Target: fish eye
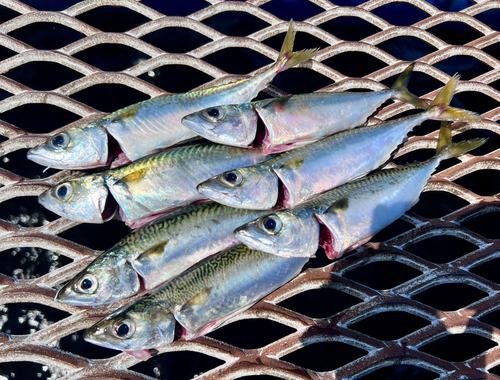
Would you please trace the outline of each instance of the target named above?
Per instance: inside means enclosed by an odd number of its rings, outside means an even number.
[[[62,201],[66,201],[71,198],[73,190],[71,185],[67,183],[64,183],[55,188],[55,194],[56,198]]]
[[[207,115],[212,119],[217,120],[221,119],[223,115],[223,113],[221,109],[216,107],[217,108],[211,108],[206,111]]]
[[[114,327],[113,332],[116,337],[123,339],[127,339],[131,337],[135,332],[135,324],[131,321],[127,319],[123,319],[114,323]]]
[[[97,288],[98,282],[97,278],[93,275],[89,274],[87,274],[78,282],[77,287],[77,291],[83,293],[94,293]]]
[[[282,227],[282,223],[280,219],[277,215],[269,215],[271,216],[264,217],[261,221],[260,225],[262,229],[271,234],[275,234],[279,233]]]
[[[58,134],[54,136],[50,139],[50,143],[54,148],[59,149],[65,148],[68,146],[70,138],[69,137],[67,133],[63,132]]]
[[[241,174],[237,171],[230,171],[228,172],[222,173],[219,177],[220,181],[230,186],[236,186],[242,183],[242,178]]]

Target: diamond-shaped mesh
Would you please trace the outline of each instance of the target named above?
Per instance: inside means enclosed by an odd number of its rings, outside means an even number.
[[[411,60],[416,60],[415,75],[431,89],[419,96],[430,101],[455,71],[467,72],[457,87],[459,106],[470,109],[469,100],[476,99],[483,121],[466,124],[454,123],[455,139],[490,136],[490,145],[478,153],[464,155],[435,174],[426,189],[432,196],[425,196],[417,206],[362,248],[332,263],[320,257],[298,277],[234,320],[265,319],[286,327],[270,342],[259,348],[241,348],[213,337],[202,337],[190,342],[178,341],[159,350],[164,362],[189,367],[201,356],[214,358],[199,377],[205,379],[230,379],[255,375],[287,379],[319,379],[376,378],[389,366],[440,379],[495,378],[500,360],[500,331],[495,312],[500,302],[500,280],[494,269],[500,255],[500,202],[497,184],[500,167],[498,140],[500,133],[500,1],[435,2],[452,7],[443,10],[422,0],[372,0],[356,6],[338,6],[326,0],[312,0],[302,13],[294,16],[299,40],[305,37],[322,48],[314,59],[285,74],[292,90],[295,80],[311,91],[379,90],[387,87]],[[182,74],[195,72],[203,76],[204,87],[224,83],[253,73],[231,74],[215,65],[217,54],[229,62],[234,48],[244,49],[261,63],[254,71],[276,59],[278,51],[268,45],[283,38],[295,2],[273,0],[186,2],[171,16],[163,2],[119,0],[60,1],[60,9],[38,10],[18,0],[0,0],[0,134],[6,138],[0,145],[2,160],[0,175],[0,246],[2,261],[9,255],[24,254],[28,263],[44,253],[58,261],[38,277],[30,275],[29,270],[0,274],[1,327],[7,332],[7,310],[18,304],[28,310],[33,303],[61,311],[52,325],[28,312],[31,329],[23,335],[0,335],[0,372],[4,363],[33,362],[49,367],[53,377],[75,378],[138,379],[164,376],[158,366],[150,373],[137,360],[126,354],[107,353],[107,359],[97,359],[93,350],[71,353],[64,339],[77,339],[79,334],[111,311],[111,307],[75,307],[54,302],[55,289],[85,267],[98,252],[116,241],[98,242],[91,249],[80,244],[83,235],[92,235],[106,226],[91,227],[54,217],[40,207],[34,214],[22,214],[23,207],[36,208],[36,196],[55,184],[80,174],[71,171],[25,172],[25,150],[40,143],[45,138],[35,126],[23,124],[22,113],[38,112],[42,104],[47,119],[39,120],[49,134],[93,119],[126,104],[93,104],[92,95],[115,86],[135,96],[130,103],[168,93],[147,79],[167,68],[178,68]],[[405,143],[389,166],[429,156],[436,146],[438,124],[423,126]],[[99,68],[93,60],[97,53],[123,45],[136,61],[117,72]],[[211,27],[226,11],[259,28],[247,36],[227,35]],[[51,46],[47,40],[22,40],[22,28],[36,28],[48,25],[68,39],[63,46]],[[165,52],[168,41],[153,35],[174,29],[187,35],[185,52]],[[402,324],[410,313],[410,332],[381,334],[375,316],[380,315]],[[99,10],[110,7],[131,22],[119,30],[112,30],[112,23],[100,20]],[[399,117],[412,107],[398,101],[381,109],[371,121]],[[46,81],[28,87],[31,79],[16,73],[16,68],[33,63],[36,77]],[[50,63],[60,65],[59,75],[47,78],[35,63]],[[366,58],[370,70],[361,77],[350,77],[350,69]],[[396,44],[413,44],[416,57],[401,56]],[[397,10],[412,13],[412,24],[399,26]],[[310,348],[318,362],[289,355]],[[278,77],[267,93],[272,95],[285,94]],[[394,7],[395,16],[388,21],[380,16],[386,7]],[[439,291],[443,300],[429,302],[426,294]],[[50,124],[51,115],[62,115],[63,125]],[[244,335],[249,325],[243,324],[231,334]],[[292,297],[300,297],[307,307],[293,306]],[[433,246],[438,258],[426,256],[426,247]],[[467,242],[457,253],[447,237],[453,237],[454,245]],[[477,348],[471,355],[461,355],[469,344]],[[473,288],[471,299],[461,295]],[[111,228],[125,229],[117,222]],[[458,302],[444,302],[455,296]],[[450,311],[448,305],[460,307]]]

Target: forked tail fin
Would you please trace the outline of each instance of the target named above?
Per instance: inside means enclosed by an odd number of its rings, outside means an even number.
[[[455,74],[437,95],[428,108],[433,108],[437,110],[438,114],[433,119],[445,121],[460,121],[467,122],[481,120],[480,116],[472,112],[461,109],[450,107],[449,106],[451,100],[460,76],[459,74]]]
[[[318,52],[319,48],[315,49],[311,49],[294,52],[292,50],[295,36],[295,32],[293,24],[293,20],[291,20],[289,26],[287,33],[277,60],[275,64],[275,71],[278,73],[286,70],[300,63],[308,60],[312,58]]]
[[[441,156],[442,159],[446,159],[459,156],[479,147],[485,143],[488,139],[487,138],[467,140],[455,143],[452,143],[451,124],[450,122],[442,122],[438,139],[438,143],[436,151],[437,155]]]
[[[392,90],[396,91],[396,98],[407,102],[418,108],[427,109],[428,105],[426,102],[410,92],[407,87],[410,75],[412,73],[415,63],[412,63],[401,73],[392,87]]]

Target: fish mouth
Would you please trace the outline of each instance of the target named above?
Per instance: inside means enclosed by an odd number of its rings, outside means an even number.
[[[192,120],[192,115],[188,115],[184,117],[183,117],[181,121],[182,124],[193,131],[194,132],[203,136],[204,137],[208,130],[200,125],[201,124],[197,122]]]
[[[26,154],[27,159],[36,163],[43,166],[54,167],[54,162],[62,162],[62,160],[54,158],[52,158],[48,159],[47,157],[42,154],[38,153],[39,148],[38,146],[29,150]]]

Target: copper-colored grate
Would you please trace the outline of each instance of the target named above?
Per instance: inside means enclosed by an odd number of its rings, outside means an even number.
[[[203,337],[190,342],[180,341],[161,349],[159,354],[174,351],[195,351],[223,361],[197,378],[204,379],[230,379],[254,375],[265,375],[286,379],[359,379],[382,368],[407,365],[417,367],[439,379],[495,379],[500,359],[500,324],[493,319],[500,303],[500,280],[491,276],[483,268],[496,265],[500,256],[500,202],[498,188],[482,196],[459,184],[466,176],[474,173],[490,177],[492,189],[499,180],[493,173],[500,170],[499,149],[495,147],[481,156],[466,155],[433,176],[426,190],[436,194],[443,192],[462,201],[454,209],[445,211],[438,217],[421,217],[414,208],[401,219],[402,230],[391,234],[396,236],[381,243],[372,243],[328,265],[306,270],[297,278],[234,320],[267,319],[289,327],[295,331],[259,349],[242,349],[209,337]],[[10,51],[9,57],[0,62],[0,90],[7,93],[0,103],[0,114],[28,104],[50,104],[78,115],[78,120],[52,132],[98,118],[104,114],[74,99],[73,95],[100,84],[122,84],[150,97],[160,96],[167,92],[137,77],[166,65],[185,65],[215,78],[203,87],[239,78],[203,61],[208,55],[233,47],[246,47],[274,61],[279,53],[262,42],[286,31],[288,20],[283,20],[264,10],[267,0],[251,0],[244,2],[210,0],[204,8],[185,17],[169,17],[139,2],[130,0],[86,0],[61,11],[40,11],[17,0],[0,0],[0,11],[10,15],[0,26],[0,46]],[[316,91],[341,91],[355,89],[379,90],[385,87],[381,82],[401,72],[408,62],[397,59],[377,45],[400,36],[413,37],[430,45],[434,51],[417,59],[415,70],[439,82],[432,91],[421,97],[430,101],[451,75],[435,67],[451,57],[467,56],[481,62],[482,73],[458,84],[457,92],[473,94],[487,100],[482,122],[454,125],[454,136],[473,130],[490,131],[492,136],[500,135],[500,62],[498,53],[487,54],[500,43],[500,2],[478,0],[459,12],[445,12],[422,0],[404,0],[428,15],[411,26],[394,26],[375,14],[380,8],[397,2],[389,0],[369,1],[355,7],[337,6],[325,0],[311,0],[319,9],[314,16],[295,23],[297,31],[316,37],[325,44],[313,61],[301,65],[301,73],[311,70],[333,83]],[[89,308],[54,303],[55,288],[83,269],[98,252],[58,236],[67,231],[83,231],[77,223],[59,219],[26,227],[21,217],[7,221],[0,220],[0,247],[3,256],[24,246],[51,251],[73,261],[36,278],[20,278],[0,275],[0,304],[35,303],[70,313],[68,317],[37,327],[28,335],[0,335],[0,362],[35,362],[49,367],[53,378],[80,379],[93,377],[111,379],[142,379],[151,377],[129,369],[139,361],[123,353],[107,359],[91,359],[56,348],[59,340],[90,326],[111,311],[111,307]],[[79,173],[66,171],[26,178],[16,173],[18,164],[0,170],[0,206],[32,199],[49,187]],[[80,78],[49,91],[37,91],[7,76],[9,71],[34,61],[57,63],[81,74]],[[317,292],[321,289],[333,289],[358,300],[327,317],[314,318],[277,304],[308,291]],[[119,72],[103,71],[74,57],[78,53],[103,44],[122,44],[152,57]],[[12,32],[39,22],[61,24],[85,36],[57,50],[39,50],[11,36]],[[322,342],[338,342],[337,349],[358,348],[360,353],[352,359],[324,372],[280,359],[293,352],[313,347]],[[124,7],[145,17],[144,23],[124,33],[104,32],[80,20],[78,16],[105,6]],[[378,339],[358,328],[366,320],[391,311],[399,311],[423,321],[423,326],[391,340]],[[170,54],[140,38],[156,31],[173,27],[187,28],[212,40],[184,54]],[[232,11],[243,12],[268,25],[246,37],[227,36],[202,22],[213,16]],[[470,333],[491,343],[466,359],[447,358],[446,354],[431,352],[425,347],[447,336]],[[323,62],[344,52],[363,52],[383,62],[383,67],[360,78],[352,78]],[[321,25],[340,16],[361,19],[381,30],[358,41],[344,41],[322,29]],[[431,307],[423,296],[427,290],[438,293],[447,284],[461,284],[482,294],[451,311],[440,311],[440,304]],[[0,115],[0,133],[7,139],[0,144],[0,154],[8,159],[13,153],[39,144],[46,136],[30,133],[7,121]],[[451,22],[464,23],[480,36],[463,45],[449,45],[428,30]],[[471,248],[444,260],[416,254],[414,247],[428,239],[446,237],[440,253],[453,253],[457,246],[470,244]],[[412,136],[396,156],[396,160],[414,151],[436,148],[437,126],[430,133]],[[378,111],[376,119],[389,119],[411,109],[408,104],[394,103]],[[394,277],[395,282],[382,291],[362,277],[367,273],[376,278],[384,267],[383,276]],[[498,18],[495,24],[488,26],[477,17],[489,12]],[[460,239],[454,246],[447,244],[446,235]],[[412,273],[409,277],[396,277],[401,268]],[[285,94],[278,87],[270,86],[270,94]],[[432,209],[432,196],[420,201]],[[320,302],[335,304],[337,300],[332,296]],[[380,319],[371,319],[376,331]],[[329,353],[333,358],[339,354],[333,349]]]

